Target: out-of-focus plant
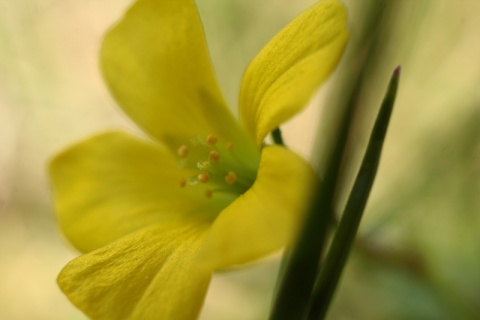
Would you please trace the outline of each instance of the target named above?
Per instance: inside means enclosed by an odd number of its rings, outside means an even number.
[[[356,113],[355,128],[350,137],[349,161],[345,163],[341,196],[348,189],[351,170],[358,164],[359,144],[366,139],[363,132],[371,120],[373,111],[390,66],[401,63],[404,68],[402,87],[387,144],[386,157],[382,163],[380,173],[355,250],[331,312],[332,319],[343,316],[365,319],[381,319],[385,318],[406,319],[418,318],[427,319],[477,319],[480,313],[478,295],[478,258],[478,233],[474,235],[479,225],[478,174],[478,147],[480,140],[479,98],[475,88],[479,83],[480,65],[467,57],[480,51],[480,46],[470,41],[476,37],[470,26],[475,22],[468,12],[478,6],[472,1],[465,1],[462,8],[455,8],[452,3],[429,1],[365,1],[361,3],[351,3],[351,13],[360,13],[358,21],[368,32],[352,32],[351,46],[346,56],[338,85],[333,94],[357,87],[352,82],[360,85],[358,94],[354,95],[357,105],[364,111]],[[358,66],[363,66],[363,76],[360,80],[352,75]],[[336,212],[341,210],[343,201],[336,201]],[[332,98],[344,105],[338,94]],[[365,52],[365,45],[372,46],[370,50]]]

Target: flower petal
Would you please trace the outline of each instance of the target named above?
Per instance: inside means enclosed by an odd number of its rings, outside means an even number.
[[[62,270],[58,278],[58,283],[62,290],[75,305],[93,319],[171,319],[188,320],[196,318],[201,308],[210,278],[211,272],[203,272],[196,267],[198,250],[204,239],[205,225],[186,226],[178,228],[166,228],[160,225],[155,225],[136,232],[97,250],[73,260]]]
[[[207,268],[219,269],[245,263],[261,257],[279,249],[287,243],[295,232],[306,208],[309,204],[312,190],[314,189],[317,178],[310,165],[299,156],[285,148],[277,146],[268,146],[263,149],[262,156],[257,178],[253,186],[243,195],[220,213],[209,232],[199,258],[206,264]]]
[[[158,144],[138,139],[124,133],[116,132],[96,136],[65,151],[52,161],[50,169],[54,194],[55,209],[62,230],[75,247],[84,252],[95,249],[143,227],[156,223],[176,223],[183,220],[210,219],[207,214],[196,213],[208,205],[214,205],[203,197],[191,193],[189,189],[179,187],[180,172],[172,155]]]
[[[257,145],[261,144],[267,134],[301,110],[307,103],[313,93],[334,69],[342,55],[348,36],[346,25],[346,13],[343,4],[336,0],[323,0],[310,8],[293,21],[269,42],[248,67],[243,80],[240,96],[240,116],[250,134],[256,139]]]
[[[139,126],[151,135],[176,149],[188,139],[196,135],[216,134],[226,140],[235,140],[240,143],[241,130],[226,105],[215,79],[207,48],[203,29],[194,0],[139,0],[131,7],[120,22],[106,34],[101,51],[101,66],[107,83],[112,93],[123,109]]]

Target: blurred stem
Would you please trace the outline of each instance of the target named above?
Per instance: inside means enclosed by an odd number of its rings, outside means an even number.
[[[285,266],[279,276],[278,290],[270,318],[271,320],[292,319],[303,319],[307,312],[309,298],[319,269],[319,263],[326,240],[328,229],[333,219],[333,203],[341,166],[341,162],[344,155],[353,116],[353,108],[347,108],[338,131],[338,137],[327,163],[326,176],[316,191],[311,208],[308,213],[299,237],[293,247],[286,250],[284,259]]]
[[[319,264],[327,238],[328,229],[334,217],[333,210],[333,204],[340,174],[341,163],[344,156],[354,111],[353,104],[349,104],[344,113],[338,130],[337,139],[327,161],[325,178],[319,185],[312,203],[311,209],[308,213],[302,229],[296,242],[292,248],[287,248],[284,255],[279,276],[276,295],[269,320],[279,320],[302,319],[306,316],[309,300],[319,269]]]
[[[319,187],[318,191],[311,210],[308,215],[302,231],[298,240],[292,250],[287,249],[284,256],[285,265],[283,272],[279,272],[280,280],[277,294],[270,317],[271,320],[290,319],[302,319],[306,311],[308,301],[318,269],[318,264],[322,253],[327,231],[332,215],[331,210],[341,159],[343,155],[343,150],[338,143],[336,149],[332,156],[328,172],[330,173]],[[348,126],[343,128],[342,132],[348,131]],[[347,137],[348,133],[345,133],[341,135]]]
[[[353,243],[376,175],[383,145],[395,99],[400,75],[400,68],[397,68],[394,72],[388,88],[386,96],[381,107],[370,138],[368,146],[343,215],[334,237],[323,267],[320,272],[316,286],[312,295],[312,303],[308,319],[324,319],[346,262]]]
[[[274,143],[280,145],[284,145],[284,142],[280,128],[277,128],[271,132],[271,136]]]
[[[285,269],[280,274],[278,289],[270,316],[270,320],[291,319],[303,319],[307,315],[311,293],[320,267],[320,262],[326,242],[328,231],[334,216],[334,210],[335,192],[338,187],[341,166],[345,153],[349,133],[358,102],[362,81],[368,61],[372,61],[370,54],[371,49],[375,46],[380,22],[383,15],[386,0],[376,0],[371,2],[365,14],[364,24],[360,35],[353,44],[353,49],[350,56],[354,58],[354,63],[348,73],[346,86],[342,86],[343,90],[342,95],[349,98],[337,108],[342,112],[333,137],[337,137],[334,142],[332,150],[327,155],[324,179],[318,188],[298,239],[293,246],[285,251],[287,255]]]

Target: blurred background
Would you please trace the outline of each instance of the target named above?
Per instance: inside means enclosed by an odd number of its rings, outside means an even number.
[[[341,65],[303,113],[284,126],[284,136],[288,145],[313,161],[315,167],[322,171],[321,159],[333,140],[331,126],[360,69],[364,68],[354,130],[350,138],[348,158],[344,165],[343,186],[339,193],[339,213],[367,143],[370,129],[392,71],[398,65],[403,66],[400,88],[379,172],[355,248],[343,277],[330,313],[329,319],[480,319],[480,88],[480,2],[476,0],[351,0],[345,2],[349,13],[351,40]],[[101,131],[118,128],[138,133],[137,128],[120,111],[105,89],[98,69],[97,56],[102,36],[108,27],[119,18],[131,2],[126,0],[28,0],[16,1],[0,0],[0,319],[86,319],[57,289],[55,280],[60,269],[78,254],[63,238],[55,223],[46,168],[50,158],[68,145]],[[234,113],[242,74],[248,63],[276,32],[315,1],[311,0],[197,0],[219,81]],[[200,319],[266,319],[280,258],[279,253],[247,268],[215,276]]]

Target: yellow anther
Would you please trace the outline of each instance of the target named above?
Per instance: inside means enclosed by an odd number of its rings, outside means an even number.
[[[203,183],[207,183],[209,180],[209,174],[206,172],[202,172],[204,173],[199,174],[197,177],[198,180]]]
[[[234,146],[233,141],[232,143],[231,141],[227,143],[226,146],[228,150],[231,150]]]
[[[225,176],[225,181],[229,184],[231,185],[232,184],[236,181],[237,177],[235,173],[231,171]]]
[[[210,145],[215,145],[217,143],[218,139],[215,135],[211,135],[207,136],[206,142]]]
[[[188,154],[189,150],[187,146],[183,145],[182,146],[181,145],[177,151],[179,157],[184,158],[188,156]]]
[[[179,183],[180,187],[184,188],[186,186],[187,182],[187,180],[183,177],[182,176],[179,180]]]
[[[213,192],[212,190],[208,189],[206,190],[205,191],[205,197],[209,199],[212,198]]]
[[[208,159],[209,162],[214,163],[218,162],[220,160],[220,156],[219,152],[218,152],[214,150],[212,151],[210,151]]]

